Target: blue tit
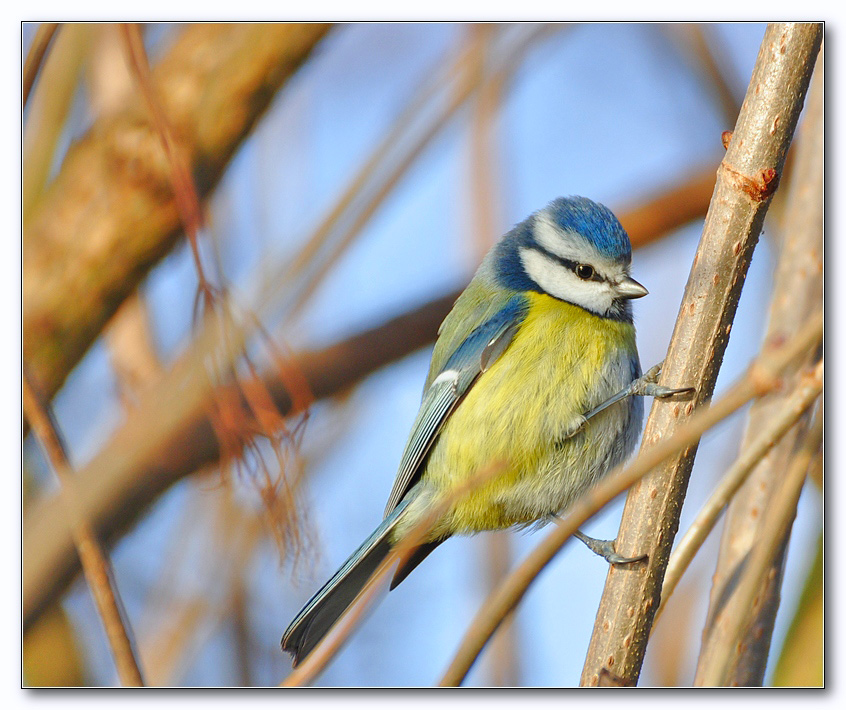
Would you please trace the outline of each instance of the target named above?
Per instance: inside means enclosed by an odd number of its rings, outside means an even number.
[[[451,536],[546,522],[569,507],[584,491],[632,453],[641,427],[643,412],[642,397],[616,397],[641,375],[630,301],[649,292],[630,276],[631,246],[627,233],[609,208],[582,197],[559,198],[514,227],[487,254],[474,277],[440,327],[420,407],[405,448],[382,523],[297,615],[284,634],[281,648],[293,654],[295,665],[314,648],[354,599],[386,555],[437,505],[446,506],[420,545],[401,559],[393,578],[391,590],[436,547]],[[484,482],[461,497],[449,493],[476,475]],[[497,475],[483,478],[496,461]]]

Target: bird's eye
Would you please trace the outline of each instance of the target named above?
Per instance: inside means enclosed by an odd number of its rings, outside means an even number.
[[[586,264],[578,264],[576,268],[576,273],[578,277],[584,280],[589,280],[593,277],[595,272],[593,266]]]

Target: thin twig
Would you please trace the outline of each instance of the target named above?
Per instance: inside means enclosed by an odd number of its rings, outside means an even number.
[[[531,29],[497,59],[495,72],[490,77],[483,77],[478,69],[481,61],[478,50],[472,46],[458,56],[448,75],[453,76],[455,84],[445,104],[437,103],[435,112],[422,122],[422,126],[397,126],[412,134],[381,144],[374,157],[378,155],[382,163],[373,165],[367,164],[360,175],[350,186],[350,190],[357,185],[359,190],[367,195],[367,199],[344,218],[348,226],[330,240],[329,233],[337,222],[343,224],[335,209],[305,247],[311,253],[315,248],[315,239],[319,234],[329,244],[327,254],[321,259],[314,259],[310,269],[305,269],[305,259],[299,254],[291,267],[285,267],[285,273],[273,275],[272,283],[282,286],[293,283],[290,274],[305,273],[305,279],[293,282],[296,286],[294,297],[286,313],[287,322],[291,322],[302,309],[331,268],[345,252],[393,190],[400,180],[469,99],[487,83],[501,83],[520,66],[520,60],[531,46],[544,32],[543,26]],[[368,169],[373,173],[373,185],[363,186]],[[388,148],[394,148],[393,142],[400,146],[392,156]]]
[[[470,238],[475,262],[479,262],[496,241],[504,223],[501,211],[504,195],[502,183],[503,167],[496,132],[496,119],[504,94],[504,75],[499,73],[500,81],[484,81],[473,104],[473,114],[468,126],[469,189],[471,220]],[[509,617],[493,641],[489,655],[488,684],[497,687],[519,687],[521,645],[515,617]],[[508,573],[513,558],[510,531],[502,530],[485,535],[479,542],[484,548],[483,561],[485,591],[490,592]],[[483,77],[490,71],[492,42],[492,25],[476,24],[469,27],[467,40],[481,46],[481,60],[475,68]]]
[[[786,401],[773,420],[767,421],[767,426],[731,466],[707,501],[670,557],[663,583],[660,604],[653,621],[653,629],[665,608],[678,583],[701,546],[713,529],[725,508],[756,466],[809,409],[822,391],[822,366],[813,373],[812,378],[803,378],[797,385],[790,399]]]
[[[505,617],[519,602],[532,582],[579,527],[608,502],[621,493],[663,461],[697,442],[703,433],[757,396],[762,396],[778,386],[780,374],[798,358],[803,356],[822,339],[823,321],[820,315],[808,323],[801,333],[782,346],[765,350],[748,369],[745,375],[719,400],[706,408],[701,408],[671,436],[642,451],[630,466],[620,466],[603,479],[572,507],[567,515],[482,605],[464,636],[459,648],[439,684],[443,686],[459,685],[464,678],[487,641]]]
[[[198,280],[198,289],[203,295],[205,304],[209,305],[215,292],[205,274],[199,247],[199,233],[203,226],[203,217],[197,190],[189,168],[186,152],[175,138],[174,131],[157,94],[139,26],[135,24],[121,24],[120,28],[129,62],[155,128],[161,140],[170,170],[170,178],[181,222],[190,245]]]
[[[88,522],[80,513],[80,506],[75,494],[74,484],[64,445],[49,408],[37,394],[25,367],[23,373],[23,406],[35,433],[50,460],[61,486],[60,494],[72,526],[74,542],[81,561],[84,574],[105,630],[121,682],[124,686],[143,686],[143,680],[134,652],[127,621],[122,618],[119,593],[112,579],[109,564]]]
[[[740,109],[740,103],[733,90],[726,71],[726,61],[724,47],[718,42],[713,26],[706,25],[699,23],[690,23],[677,28],[682,32],[681,42],[682,48],[696,60],[719,102],[722,115],[726,126],[734,125]]]
[[[794,518],[799,497],[806,478],[808,467],[819,448],[823,437],[823,418],[821,408],[811,430],[805,438],[797,454],[793,459],[784,480],[772,497],[763,517],[763,523],[755,545],[751,552],[734,596],[734,608],[747,611],[743,614],[733,613],[726,618],[724,636],[727,641],[707,667],[707,673],[697,680],[697,685],[708,686],[729,685],[736,655],[742,651],[742,639],[749,625],[754,622],[756,610],[765,600],[765,589],[773,583],[775,575],[768,574],[773,562],[784,546]]]
[[[40,24],[33,38],[24,65],[22,79],[22,108],[26,107],[34,83],[50,44],[59,27],[59,23],[52,23],[46,22]]]
[[[802,105],[821,38],[821,25],[777,24],[768,26],[733,136],[718,172],[718,178],[661,375],[660,384],[671,387],[694,387],[695,395],[685,406],[670,400],[655,400],[644,431],[642,449],[679,429],[712,396],[750,260],[784,164],[784,160]],[[605,678],[622,685],[637,684],[655,611],[658,606],[664,572],[670,554],[697,448],[693,446],[664,462],[628,492],[617,541],[617,551],[623,555],[647,555],[647,561],[624,569],[610,568],[580,682],[591,687]]]

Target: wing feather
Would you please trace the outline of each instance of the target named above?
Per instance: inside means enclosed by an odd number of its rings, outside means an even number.
[[[522,296],[516,294],[511,296],[499,310],[469,334],[447,358],[445,363],[438,372],[430,371],[429,377],[430,383],[424,392],[423,400],[410,434],[386,508],[386,516],[396,507],[419,478],[424,461],[446,420],[479,376],[484,372],[504,353],[517,331],[525,316],[527,302]]]

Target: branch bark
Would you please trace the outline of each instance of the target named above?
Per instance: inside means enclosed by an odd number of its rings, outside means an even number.
[[[655,400],[644,432],[643,447],[646,451],[684,425],[695,409],[710,400],[725,349],[748,265],[784,164],[784,159],[800,112],[822,36],[821,24],[772,24],[767,28],[735,131],[720,169],[701,239],[690,274],[662,374],[661,384],[672,387],[695,387],[696,395],[686,406],[672,401]],[[627,498],[616,548],[623,556],[649,555],[647,560],[629,565],[610,567],[581,680],[583,685],[597,686],[603,678],[616,685],[635,685],[638,679],[682,505],[697,446],[693,445],[661,465],[632,487]]]
[[[168,163],[159,136],[138,96],[121,114],[96,122],[88,134],[71,147],[59,173],[25,224],[23,239],[23,352],[39,390],[51,398],[117,309],[155,263],[171,249],[181,232]],[[182,151],[188,156],[200,196],[207,196],[220,179],[231,156],[270,103],[274,95],[311,52],[329,28],[324,24],[205,24],[188,27],[153,72],[157,91]]]
[[[823,297],[824,86],[824,66],[821,52],[809,98],[807,112],[798,143],[790,193],[786,208],[784,236],[774,283],[767,336],[770,342],[788,338],[814,313],[822,311]],[[787,471],[797,443],[802,440],[808,424],[803,422],[785,436],[757,467],[729,506],[711,591],[708,616],[695,679],[696,684],[715,676],[712,666],[721,657],[727,641],[726,630],[732,617],[749,613],[746,608],[739,606],[735,586],[739,571],[758,542],[771,498]],[[766,589],[761,595],[754,622],[742,642],[743,649],[725,680],[728,685],[754,686],[762,684],[779,600],[784,559],[783,550],[772,563]],[[747,428],[741,446],[741,451],[748,450],[765,427],[786,408],[789,392],[754,404],[749,413]]]

